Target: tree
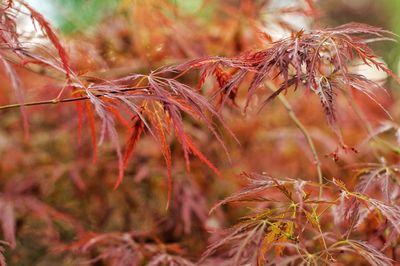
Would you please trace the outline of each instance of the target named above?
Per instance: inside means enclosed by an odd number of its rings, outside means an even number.
[[[400,80],[370,47],[371,43],[394,40],[396,35],[384,29],[358,23],[350,23],[334,27],[319,27],[320,13],[311,0],[300,0],[290,7],[275,6],[274,1],[204,1],[201,6],[185,6],[179,1],[154,0],[146,1],[112,1],[113,11],[89,31],[67,23],[72,34],[60,37],[43,15],[23,0],[1,1],[0,21],[2,88],[0,109],[3,117],[0,148],[2,154],[0,208],[2,243],[0,264],[75,264],[80,263],[115,265],[321,265],[351,264],[392,265],[398,260],[400,223],[399,191],[399,127],[396,121],[399,114],[390,110],[397,103],[397,97],[386,90],[386,85],[368,77],[356,67],[363,64],[382,72],[396,83]],[[20,18],[28,18],[37,31],[32,37],[21,30]],[[294,15],[312,22],[299,28]]]

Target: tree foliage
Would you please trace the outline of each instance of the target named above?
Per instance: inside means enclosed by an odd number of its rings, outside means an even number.
[[[112,15],[104,17],[90,32],[61,37],[45,17],[23,0],[0,1],[0,47],[1,75],[0,111],[3,118],[0,133],[1,172],[0,215],[0,265],[54,263],[61,265],[327,265],[349,264],[395,265],[400,255],[399,126],[396,122],[400,114],[395,108],[398,98],[387,85],[356,71],[358,63],[383,72],[398,84],[400,80],[371,48],[376,42],[394,41],[397,36],[385,29],[355,22],[333,27],[320,27],[321,13],[312,0],[298,0],[294,5],[281,7],[272,1],[202,1],[194,12],[173,1],[160,0],[140,1],[119,1]],[[28,19],[36,32],[23,32],[20,19]],[[297,16],[310,22],[302,29],[290,20]],[[273,35],[273,28],[278,28],[284,36]]]

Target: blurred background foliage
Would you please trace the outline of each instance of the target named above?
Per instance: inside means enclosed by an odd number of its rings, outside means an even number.
[[[130,7],[132,1],[126,0],[28,0],[29,3],[42,13],[62,32],[67,35],[88,32],[96,28],[103,18]],[[350,1],[344,0],[325,0],[316,2],[321,10],[321,24],[329,26],[334,26],[350,22],[359,22],[381,27],[400,35],[400,1],[396,0],[354,0]],[[176,6],[179,11],[184,14],[192,14],[196,13],[196,17],[207,20],[214,8],[212,1],[208,1],[205,8],[203,1],[195,0],[169,0],[171,4]],[[400,45],[385,44],[379,43],[375,47],[392,69],[399,69]],[[277,1],[277,5],[282,5],[289,4],[294,1],[289,0]],[[136,4],[140,5],[144,3],[142,0],[135,0]]]
[[[105,16],[112,14],[120,4],[123,1],[115,0],[70,0],[66,1],[62,0],[29,0],[28,3],[29,3],[40,12],[46,16],[52,23],[55,26],[62,32],[66,34],[71,34],[88,31],[97,25],[101,20]]]

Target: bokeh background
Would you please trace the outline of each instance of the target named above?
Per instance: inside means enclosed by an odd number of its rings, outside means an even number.
[[[125,5],[129,4],[129,1],[119,0],[111,0],[107,1],[101,0],[71,0],[67,1],[57,0],[28,0],[29,3],[48,18],[61,32],[68,35],[72,34],[87,33],[94,31],[103,18],[111,15],[126,2]],[[400,2],[395,0],[383,0],[379,1],[369,0],[357,0],[351,1],[341,0],[337,1],[331,0],[315,1],[321,12],[321,25],[331,26],[338,25],[350,22],[359,22],[381,27],[392,31],[398,34],[400,33],[400,19],[398,15],[400,8]],[[173,3],[181,9],[189,13],[194,13],[202,6],[202,1],[196,0],[174,0]],[[382,48],[385,58],[391,66],[398,64],[398,47],[389,49]],[[296,0],[285,0],[279,1],[275,0],[272,6],[291,6],[295,5]],[[295,17],[297,26],[306,26],[304,22],[297,23],[300,19]],[[204,14],[206,20],[207,18],[207,13]]]

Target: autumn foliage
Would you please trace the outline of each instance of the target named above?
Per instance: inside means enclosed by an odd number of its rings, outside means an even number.
[[[397,36],[388,30],[355,22],[333,27],[321,26],[320,21],[323,14],[312,0],[299,0],[291,7],[276,7],[269,1],[202,1],[197,10],[190,12],[167,0],[123,1],[89,33],[82,32],[66,36],[59,34],[41,13],[22,0],[0,1],[0,112],[2,119],[0,130],[0,232],[0,265],[227,265],[394,265],[400,261],[400,136],[398,96],[394,91],[400,80],[371,47],[378,42],[395,43]],[[356,69],[361,65],[383,72],[390,81],[374,80]],[[309,20],[308,28],[300,29],[284,17],[293,15]],[[36,29],[32,36],[20,30],[20,17],[27,19]],[[273,28],[280,28],[280,36],[269,31]]]

